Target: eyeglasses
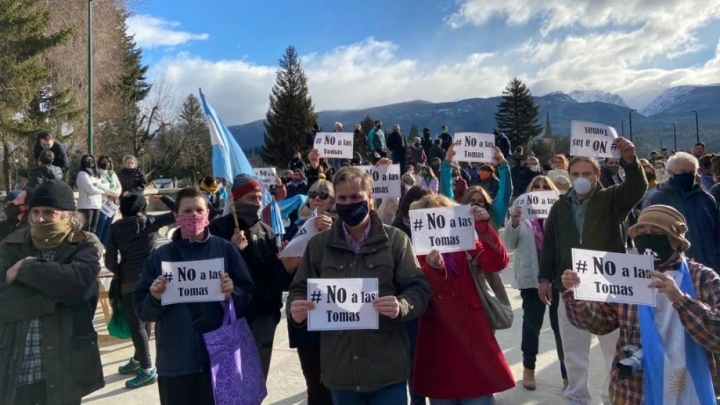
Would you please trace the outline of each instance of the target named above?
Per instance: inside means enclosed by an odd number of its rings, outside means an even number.
[[[538,185],[534,185],[532,188],[532,190],[539,190],[541,189],[546,190],[550,190],[552,189],[548,186],[542,186],[542,187]]]
[[[329,198],[330,196],[328,193],[324,192],[319,192],[321,193],[315,192],[309,192],[308,194],[308,198],[313,199],[318,198],[321,200],[325,200]]]

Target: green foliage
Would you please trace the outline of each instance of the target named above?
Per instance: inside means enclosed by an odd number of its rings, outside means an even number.
[[[133,35],[127,34],[127,27],[124,22],[121,28],[124,33],[123,38],[123,48],[125,55],[123,62],[125,72],[117,89],[123,97],[126,102],[136,103],[145,99],[151,91],[152,85],[146,82],[146,76],[149,66],[142,64],[142,49],[137,46]]]
[[[289,46],[279,63],[280,68],[276,75],[276,83],[273,87],[270,96],[270,104],[264,125],[265,129],[264,144],[261,155],[264,162],[273,166],[284,167],[292,157],[295,151],[300,151],[304,154],[310,149],[305,144],[305,135],[317,120],[317,115],[314,111],[314,106],[307,87],[307,77],[302,68],[294,46]]]
[[[418,137],[422,138],[417,125],[413,123],[411,127],[407,137],[408,141],[408,144],[412,144],[414,137]]]
[[[538,123],[538,108],[533,99],[531,92],[521,80],[514,78],[508,84],[502,94],[502,100],[498,106],[498,110],[495,114],[495,119],[498,129],[506,134],[513,146],[525,145],[529,140],[542,132],[543,126]]]

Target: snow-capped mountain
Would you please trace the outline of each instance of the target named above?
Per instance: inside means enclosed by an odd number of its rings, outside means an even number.
[[[679,102],[681,98],[700,86],[691,86],[683,86],[673,87],[665,90],[661,95],[656,98],[649,104],[641,110],[641,115],[650,116],[661,113],[669,109]]]
[[[595,102],[600,102],[617,105],[623,107],[629,107],[619,95],[598,90],[576,90],[569,93],[568,95],[576,101],[580,103]]]

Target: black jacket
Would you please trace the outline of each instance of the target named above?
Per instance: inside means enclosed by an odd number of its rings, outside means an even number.
[[[133,193],[142,193],[145,189],[147,185],[147,180],[145,176],[139,168],[131,169],[124,168],[121,170],[116,172],[117,175],[122,187],[122,193],[128,192]]]
[[[432,164],[432,162],[435,158],[439,158],[441,161],[445,160],[446,152],[442,147],[435,145],[433,145],[429,152],[427,156],[427,162],[428,164]],[[439,175],[439,172],[434,174]]]
[[[50,150],[54,155],[54,159],[52,164],[60,168],[62,172],[68,171],[70,162],[68,158],[65,145],[55,140]],[[36,141],[34,148],[34,155],[36,162],[39,157],[41,152],[45,149]]]
[[[49,164],[45,164],[36,167],[29,171],[28,176],[28,181],[25,186],[34,188],[37,187],[45,181],[55,179],[59,180],[63,180],[63,175],[62,171],[60,167]]]
[[[542,175],[542,171],[534,172],[526,166],[518,170],[516,174],[516,180],[513,180],[513,197],[517,197],[525,193],[528,186],[534,177]]]
[[[509,139],[503,134],[502,134],[495,139],[495,146],[496,146],[500,149],[504,156],[507,161],[511,158],[511,145]]]
[[[499,184],[500,182],[498,178],[494,176],[492,176],[487,179],[479,181],[478,185],[484,189],[488,193],[490,197],[494,200],[496,196],[499,189]]]
[[[389,134],[387,141],[387,147],[391,152],[398,153],[405,153],[407,149],[407,143],[404,135],[397,131],[394,131]]]
[[[104,261],[107,269],[119,277],[121,285],[121,293],[125,294],[134,292],[141,275],[145,261],[156,247],[158,238],[157,233],[160,228],[173,224],[175,220],[172,212],[156,216],[148,215],[130,217],[120,219],[112,224],[106,248]],[[164,201],[169,197],[162,197]]]
[[[15,218],[9,218],[2,222],[0,222],[0,241],[1,241],[8,236],[16,231],[25,227],[29,225],[28,218],[27,216],[21,221],[19,221]]]
[[[614,185],[619,184],[615,182],[615,177],[619,178],[621,184],[623,179],[619,174],[613,174],[606,166],[601,167],[600,182],[604,188],[608,188]]]
[[[446,132],[445,132],[437,136],[442,140],[441,145],[441,147],[446,151],[447,151],[452,143],[453,139],[452,135]]]
[[[0,244],[0,327],[0,405],[15,405],[17,377],[31,320],[39,318],[42,330],[42,357],[44,381],[49,405],[59,405],[75,402],[87,395],[104,387],[104,381],[100,356],[93,320],[96,310],[99,291],[97,277],[100,270],[100,252],[102,246],[94,234],[83,232],[74,233],[58,248],[53,261],[29,260],[23,263],[14,282],[8,284],[5,280],[7,270],[20,260],[36,254],[30,236],[30,227],[15,232]]]
[[[295,170],[305,171],[307,168],[306,164],[300,159],[296,160],[297,159],[294,159],[289,162],[288,166],[288,170],[297,171]]]

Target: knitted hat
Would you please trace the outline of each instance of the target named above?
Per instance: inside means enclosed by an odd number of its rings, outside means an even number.
[[[120,199],[120,204],[119,209],[123,217],[132,217],[143,211],[147,205],[147,201],[144,195],[139,193],[132,193],[125,196]]]
[[[4,202],[5,203],[14,201],[17,197],[21,194],[22,190],[14,190],[12,191],[6,195]]]
[[[45,181],[33,191],[27,205],[31,209],[35,207],[50,207],[65,211],[76,211],[76,204],[73,191],[70,186],[60,180],[53,179]]]
[[[671,206],[663,205],[653,205],[648,207],[640,213],[636,224],[629,228],[628,232],[630,237],[633,238],[638,234],[638,227],[643,226],[652,226],[661,229],[665,235],[669,238],[672,245],[680,248],[681,252],[690,248],[690,242],[684,237],[688,230],[685,219],[681,213]]]
[[[260,183],[254,178],[249,175],[245,174],[240,174],[234,178],[232,186],[232,192],[233,200],[237,199],[248,193],[255,191],[261,191],[262,187]]]

